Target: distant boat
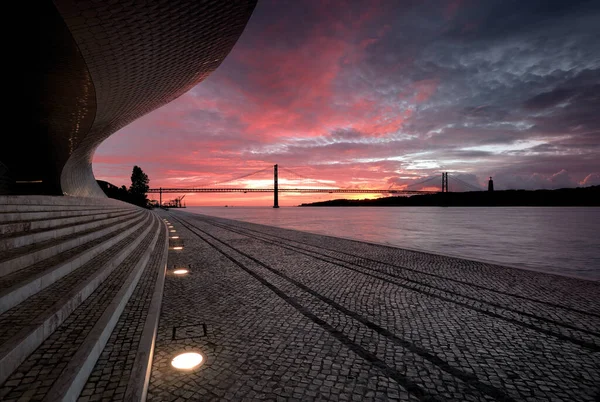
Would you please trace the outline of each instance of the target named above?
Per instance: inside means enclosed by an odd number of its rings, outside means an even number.
[[[228,205],[225,205],[225,207],[228,207]]]

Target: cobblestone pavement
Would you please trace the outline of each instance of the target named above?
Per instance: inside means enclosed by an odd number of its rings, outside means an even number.
[[[175,226],[170,245],[182,245],[184,250],[171,250],[148,396],[151,401],[174,400],[455,400],[592,401],[600,399],[600,283],[556,276],[460,259],[308,233],[174,211],[160,214]],[[169,365],[172,358],[182,351],[199,351],[205,358],[204,364],[190,372],[178,372]],[[175,276],[172,270],[183,267],[190,269],[189,275]]]

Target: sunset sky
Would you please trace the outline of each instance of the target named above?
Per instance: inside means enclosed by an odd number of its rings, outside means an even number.
[[[489,0],[405,1],[284,1],[260,0],[240,40],[217,70],[187,94],[127,126],[104,142],[93,157],[95,177],[119,185],[129,185],[132,165],[139,165],[150,177],[152,187],[193,187],[221,182],[277,164],[302,176],[281,175],[281,186],[397,188],[434,176],[446,171],[473,185],[485,186],[489,175],[494,177],[495,188],[558,188],[600,184],[600,1]],[[188,205],[271,205],[272,194],[187,194]],[[335,198],[336,194],[280,195],[281,206]],[[272,169],[232,184],[238,187],[266,187],[272,184]]]

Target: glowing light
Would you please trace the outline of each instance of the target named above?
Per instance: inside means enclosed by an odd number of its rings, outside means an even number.
[[[177,275],[183,275],[188,273],[189,271],[186,269],[176,269],[178,270],[174,270],[173,273]]]
[[[198,353],[194,352],[184,353],[179,355],[172,359],[171,364],[174,368],[182,370],[191,370],[197,367],[202,363],[203,359],[202,355]]]
[[[181,250],[184,248],[181,246],[177,246],[172,248],[175,250]]]
[[[177,231],[173,229],[169,231],[171,232],[172,233],[176,232]]]
[[[179,239],[179,236],[172,236],[169,238],[174,239]]]

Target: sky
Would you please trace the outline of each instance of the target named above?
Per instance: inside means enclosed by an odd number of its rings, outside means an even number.
[[[505,0],[303,1],[260,0],[238,43],[217,70],[186,94],[115,133],[98,148],[92,164],[97,178],[128,187],[133,165],[138,165],[149,175],[151,187],[235,186],[260,188],[272,186],[272,165],[280,164],[280,187],[377,188],[434,190],[441,185],[441,171],[477,187],[485,188],[491,175],[496,189],[544,189],[600,185],[600,1]],[[187,194],[187,205],[272,205],[272,194]],[[284,194],[279,197],[282,206],[343,197],[338,194]],[[228,183],[223,182],[263,169],[262,173]],[[435,176],[440,178],[419,186],[414,184]],[[381,196],[359,194],[347,198],[371,198]],[[460,185],[451,181],[451,190],[461,191]]]

